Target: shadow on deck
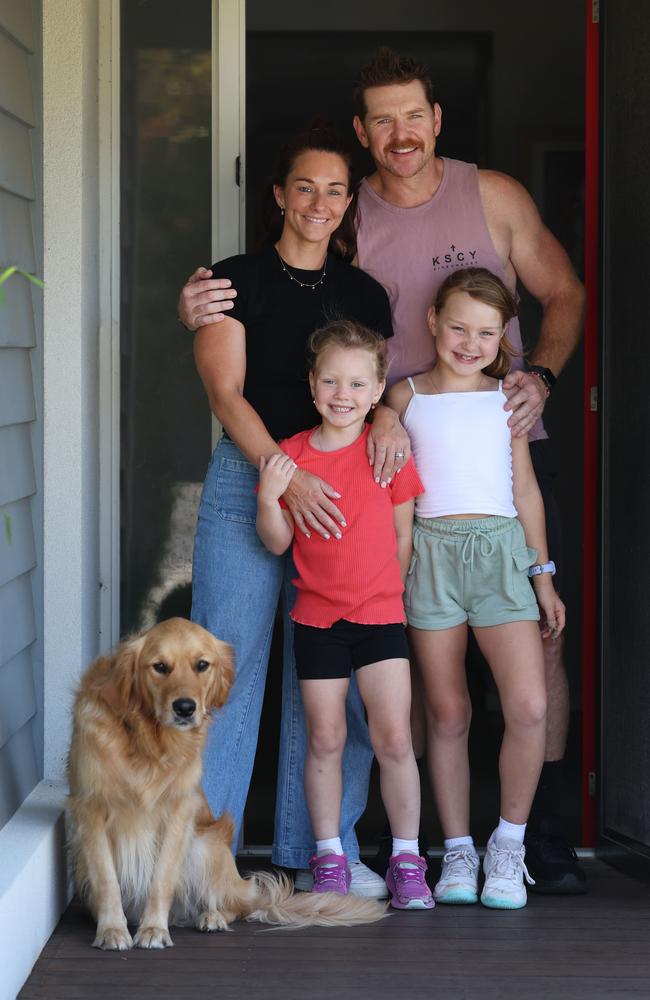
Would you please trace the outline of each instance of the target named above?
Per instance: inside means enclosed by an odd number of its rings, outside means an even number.
[[[133,1000],[212,997],[222,1000],[435,1000],[496,1000],[508,995],[524,999],[650,997],[650,893],[647,886],[597,861],[585,862],[591,890],[586,896],[556,898],[530,895],[528,908],[513,912],[494,912],[481,907],[442,907],[427,912],[395,913],[378,925],[349,929],[315,929],[308,931],[260,930],[259,925],[238,924],[232,933],[203,935],[191,929],[174,929],[175,948],[160,952],[106,953],[90,948],[94,925],[75,902],[68,908],[18,998]]]

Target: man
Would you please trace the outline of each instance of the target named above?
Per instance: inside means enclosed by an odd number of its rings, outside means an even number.
[[[389,344],[391,382],[431,367],[435,350],[425,317],[437,289],[451,269],[476,265],[490,268],[513,289],[518,279],[542,305],[543,316],[539,339],[524,372],[522,360],[505,382],[512,414],[509,422],[514,436],[530,435],[531,452],[547,509],[549,550],[559,563],[559,532],[554,519],[555,504],[549,489],[553,476],[541,414],[555,382],[580,340],[585,295],[564,250],[543,224],[531,198],[522,186],[509,176],[436,156],[435,148],[442,121],[441,106],[435,102],[426,68],[383,48],[362,69],[356,91],[355,131],[361,144],[371,152],[377,171],[361,184],[357,216],[358,264],[385,286],[391,301],[395,336]],[[568,686],[559,639],[544,642],[548,700],[546,759],[527,837],[527,863],[540,891],[563,893],[584,892],[585,878],[573,851],[562,836],[555,819],[569,720]],[[222,281],[207,280],[211,272],[199,268],[184,287],[179,305],[180,318],[191,329],[217,321],[236,293]],[[389,465],[397,447],[389,441],[374,458],[376,470]],[[511,322],[508,335],[517,347],[519,328]]]

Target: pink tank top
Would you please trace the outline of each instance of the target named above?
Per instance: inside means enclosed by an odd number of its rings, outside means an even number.
[[[359,192],[357,226],[358,265],[383,285],[390,298],[395,336],[387,342],[390,366],[388,376],[389,385],[406,377],[430,369],[435,361],[435,345],[426,321],[426,314],[442,282],[453,270],[473,266],[486,267],[506,282],[501,261],[488,231],[480,198],[477,169],[475,165],[444,157],[442,181],[429,202],[410,208],[397,207],[379,197],[364,178]],[[518,352],[523,350],[518,318],[509,322],[508,338]],[[531,441],[547,437],[540,419],[528,435]],[[523,357],[513,360],[513,369],[523,369]]]

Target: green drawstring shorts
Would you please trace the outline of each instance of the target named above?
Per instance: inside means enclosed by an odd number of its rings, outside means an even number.
[[[466,622],[473,627],[485,627],[527,620],[538,621],[540,617],[535,595],[527,573],[529,567],[536,562],[537,552],[526,544],[523,528],[518,519],[499,516],[462,520],[442,518],[422,518],[415,516],[413,535],[413,555],[407,576],[404,601],[408,625],[425,630],[440,630],[454,627]]]

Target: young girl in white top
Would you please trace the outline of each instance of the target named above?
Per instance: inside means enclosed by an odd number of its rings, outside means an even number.
[[[346,740],[346,699],[352,671],[367,713],[371,743],[379,764],[381,789],[393,836],[393,849],[386,881],[393,908],[428,909],[434,905],[425,877],[426,861],[418,852],[420,788],[409,725],[411,690],[402,593],[412,549],[413,499],[422,489],[412,458],[389,484],[376,484],[366,455],[367,413],[378,403],[385,386],[386,359],[383,338],[357,323],[341,320],[316,331],[310,338],[310,387],[321,424],[280,442],[281,452],[260,463],[257,532],[271,553],[282,554],[293,542],[297,595],[291,614],[294,624],[294,650],[304,709],[308,742],[304,765],[305,793],[317,847],[310,863],[314,892],[333,891],[346,894],[350,886],[350,870],[341,844],[339,826],[342,789],[342,755]],[[293,519],[280,502],[297,466],[336,486],[345,523],[340,539],[335,543],[294,531]]]
[[[401,415],[426,492],[415,501],[414,552],[406,584],[405,604],[416,661],[423,678],[430,776],[445,839],[445,858],[433,898],[443,903],[470,903],[478,901],[478,858],[470,835],[468,735],[472,709],[465,676],[467,630],[470,626],[494,676],[506,725],[499,760],[501,803],[499,823],[489,840],[484,865],[483,905],[510,910],[526,905],[524,831],[544,758],[546,699],[538,604],[545,618],[541,635],[559,635],[565,624],[565,609],[554,589],[546,539],[543,503],[531,463],[527,440],[510,436],[500,379],[508,372],[513,351],[505,337],[508,322],[517,312],[515,298],[497,277],[482,267],[455,271],[442,285],[427,318],[438,351],[434,368],[394,385],[387,401]]]

